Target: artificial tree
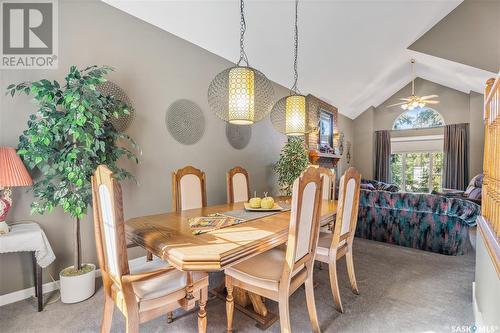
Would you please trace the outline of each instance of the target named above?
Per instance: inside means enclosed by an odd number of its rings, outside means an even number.
[[[34,182],[33,191],[35,199],[31,206],[32,213],[40,213],[50,212],[56,207],[60,207],[74,218],[74,250],[73,271],[68,275],[77,275],[82,270],[80,224],[81,219],[87,212],[91,199],[91,176],[98,165],[105,164],[111,169],[118,180],[133,177],[130,173],[116,164],[122,155],[137,162],[137,158],[121,141],[135,148],[137,144],[127,135],[119,132],[111,125],[110,118],[129,113],[126,105],[110,96],[104,96],[95,88],[106,80],[106,76],[112,69],[108,67],[92,66],[81,70],[72,65],[63,85],[55,81],[44,80],[9,85],[6,93],[15,96],[17,92],[33,96],[38,106],[37,112],[30,116],[27,128],[20,137],[18,153],[30,170],[38,169],[41,174]]]
[[[299,177],[302,171],[306,169],[309,163],[308,154],[303,137],[291,136],[281,151],[279,159],[275,165],[274,169],[278,175],[278,182],[284,195],[290,196],[292,193],[292,188],[294,180]]]

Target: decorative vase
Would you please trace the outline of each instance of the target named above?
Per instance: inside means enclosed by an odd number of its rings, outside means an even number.
[[[62,274],[65,270],[73,268],[73,265],[61,271],[60,276],[60,287],[61,301],[68,304],[80,302],[89,298],[95,293],[95,279],[96,267],[92,264],[84,264],[92,267],[92,270],[79,275],[71,276],[66,276]]]
[[[310,164],[316,165],[319,159],[319,155],[317,150],[313,149],[311,149],[308,154],[309,156],[309,160]]]

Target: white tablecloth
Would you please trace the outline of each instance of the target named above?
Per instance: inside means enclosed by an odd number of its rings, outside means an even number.
[[[0,253],[34,251],[38,265],[44,268],[51,264],[56,258],[45,234],[38,224],[34,223],[21,223],[19,224],[14,224],[10,226],[10,231],[8,234],[0,235]]]

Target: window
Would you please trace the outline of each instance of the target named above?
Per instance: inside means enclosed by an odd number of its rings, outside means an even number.
[[[402,191],[413,192],[422,192],[441,191],[441,185],[443,161],[443,151],[434,151],[432,152],[418,152],[396,153],[391,154],[391,172],[392,182],[398,185]]]
[[[400,130],[420,128],[429,128],[442,126],[444,125],[444,121],[441,115],[436,110],[425,107],[420,108],[415,108],[415,109],[406,111],[397,117],[393,125],[393,130]]]

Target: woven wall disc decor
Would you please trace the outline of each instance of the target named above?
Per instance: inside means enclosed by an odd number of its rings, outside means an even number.
[[[247,146],[250,141],[252,132],[251,126],[247,125],[237,125],[226,123],[226,136],[230,145],[234,148],[239,150],[243,149]]]
[[[131,124],[135,117],[135,111],[131,101],[123,89],[121,89],[115,82],[107,81],[97,86],[97,90],[104,96],[113,96],[115,100],[121,101],[123,103],[128,107],[130,114],[126,114],[121,116],[117,118],[113,117],[111,118],[111,122],[115,129],[120,132],[124,132]]]
[[[166,123],[168,131],[177,142],[187,145],[192,145],[199,141],[203,136],[205,129],[205,118],[202,110],[197,104],[189,100],[184,99],[180,99],[171,104],[168,109],[166,115]]]

